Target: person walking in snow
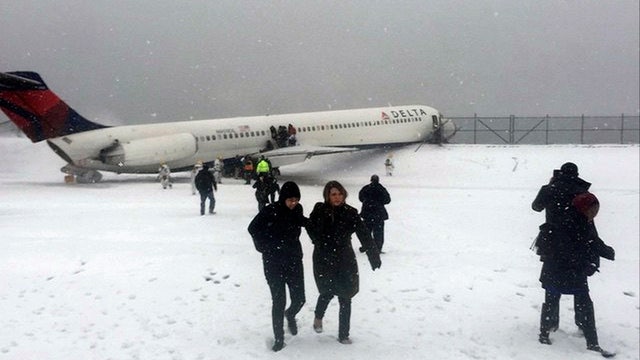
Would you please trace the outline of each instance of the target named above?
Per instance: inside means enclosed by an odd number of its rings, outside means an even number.
[[[342,344],[351,344],[350,333],[351,299],[359,292],[359,279],[357,261],[351,242],[351,236],[355,232],[367,254],[372,270],[380,269],[381,263],[378,249],[357,210],[346,203],[347,191],[338,181],[330,181],[325,186],[323,192],[324,202],[317,202],[309,217],[309,222],[306,228],[308,234],[314,245],[313,260],[314,277],[319,293],[315,309],[314,330],[319,333],[323,331],[323,320],[327,307],[334,296],[338,296],[339,304],[339,322],[338,341]]]
[[[196,188],[198,189],[200,196],[200,214],[203,215],[205,214],[205,210],[206,200],[209,199],[209,213],[213,215],[216,203],[214,195],[214,190],[217,191],[217,185],[214,178],[212,173],[209,170],[209,166],[205,163],[202,168],[196,176],[195,181]]]
[[[198,173],[202,168],[202,163],[198,162],[194,165],[194,166],[190,173],[190,180],[192,195],[196,194],[197,189],[195,185],[195,179]]]
[[[269,202],[274,204],[276,195],[280,191],[280,187],[278,183],[276,178],[274,176],[270,176],[267,178],[268,190]]]
[[[272,348],[275,352],[279,351],[285,346],[284,339],[284,319],[286,318],[289,331],[292,335],[296,335],[298,331],[296,316],[306,301],[304,285],[304,276],[302,259],[303,255],[300,241],[301,227],[306,226],[308,220],[303,214],[303,208],[299,201],[301,196],[299,188],[295,182],[287,182],[282,185],[278,202],[264,207],[254,218],[248,226],[248,231],[252,237],[256,250],[262,254],[264,274],[271,293],[272,301],[272,326],[275,340]],[[291,301],[289,308],[285,310],[286,304],[286,288],[288,288]]]
[[[219,184],[221,184],[222,173],[223,169],[223,163],[221,157],[217,157],[214,161],[213,168],[213,173],[215,181]]]
[[[540,232],[536,240],[537,253],[543,263],[540,277],[540,281],[545,291],[545,301],[542,305],[541,313],[539,343],[551,345],[550,332],[557,330],[559,325],[559,302],[562,294],[574,295],[575,323],[584,334],[588,350],[596,351],[607,357],[615,355],[602,349],[599,345],[596,327],[593,303],[589,295],[588,278],[599,270],[600,256],[613,261],[615,257],[615,251],[604,243],[599,237],[593,220],[599,209],[599,203],[596,197],[587,191],[591,184],[578,177],[578,167],[570,162],[562,165],[561,170],[556,170],[549,184],[542,186],[532,204],[532,210],[539,212],[545,210],[546,222],[540,226]]]
[[[163,162],[158,170],[158,178],[160,181],[161,185],[163,189],[172,188],[171,173],[169,166],[165,163],[164,164]]]
[[[383,254],[382,250],[384,242],[384,223],[389,217],[385,205],[389,204],[391,200],[387,189],[379,183],[379,176],[374,174],[370,179],[370,183],[364,186],[359,193],[359,199],[362,204],[360,215],[363,219],[367,227],[370,232],[379,251]],[[361,246],[360,251],[364,252],[365,248]]]
[[[386,174],[387,176],[391,176],[393,175],[394,165],[390,155],[384,162]]]
[[[258,211],[261,211],[266,205],[270,203],[269,200],[269,186],[268,180],[263,176],[259,176],[252,186],[255,190],[255,197],[258,203]]]

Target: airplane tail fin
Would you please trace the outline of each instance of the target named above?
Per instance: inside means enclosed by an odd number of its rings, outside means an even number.
[[[37,142],[48,139],[85,131],[108,127],[90,121],[80,115],[50,90],[39,75],[34,72],[9,72],[0,74],[0,108],[33,142]]]

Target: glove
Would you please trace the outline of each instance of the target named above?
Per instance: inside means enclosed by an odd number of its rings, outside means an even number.
[[[381,261],[379,253],[371,250],[370,250],[366,253],[370,264],[373,271],[381,267]]]
[[[589,264],[585,267],[584,272],[586,276],[592,276],[598,269],[596,265],[594,264]]]

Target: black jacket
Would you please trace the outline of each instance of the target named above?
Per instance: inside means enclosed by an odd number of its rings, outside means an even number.
[[[547,249],[545,255],[541,257],[543,264],[540,277],[543,289],[551,289],[566,294],[572,294],[589,291],[587,278],[599,270],[600,256],[613,261],[615,257],[615,251],[599,237],[594,223],[576,211],[575,217],[572,221],[572,227],[567,231],[549,236]]]
[[[572,201],[577,194],[585,192],[590,188],[591,184],[578,177],[572,177],[556,173],[548,185],[542,186],[532,204],[532,209],[538,212],[545,210],[546,223],[555,227],[562,227],[572,226],[566,222],[572,220],[571,214],[572,210]]]
[[[315,204],[314,208],[309,217],[309,222],[306,229],[314,245],[313,262],[314,277],[320,294],[330,294],[348,298],[355,296],[359,290],[359,279],[357,262],[351,241],[351,235],[355,232],[362,245],[367,249],[367,254],[371,263],[380,265],[379,252],[356,209],[346,204],[336,207],[320,202]]]
[[[572,294],[588,291],[587,277],[595,273],[599,268],[601,256],[613,260],[614,254],[613,249],[606,245],[599,237],[594,223],[590,221],[572,205],[572,201],[575,196],[588,190],[591,184],[579,178],[556,174],[548,185],[543,185],[532,204],[533,210],[538,211],[546,210],[546,222],[540,226],[540,232],[536,241],[538,252],[543,263],[540,278],[543,288],[567,294]]]
[[[252,187],[255,189],[255,196],[258,202],[264,202],[264,203],[268,202],[269,188],[269,184],[266,179],[262,178],[258,178],[255,182]]]
[[[304,217],[302,205],[298,204],[291,211],[282,200],[263,208],[254,218],[248,226],[248,232],[251,234],[256,250],[261,253],[265,262],[274,262],[283,263],[293,258],[297,259],[301,259],[303,255],[299,238],[301,233],[301,227],[306,225],[307,219]]]
[[[199,171],[194,180],[196,188],[200,193],[207,193],[213,191],[214,187],[217,191],[217,185],[213,175],[207,168],[204,168]]]
[[[359,193],[359,199],[362,203],[361,215],[363,219],[368,220],[380,221],[387,220],[389,217],[386,209],[384,205],[389,204],[391,200],[388,192],[385,187],[378,183],[370,183],[362,188]]]

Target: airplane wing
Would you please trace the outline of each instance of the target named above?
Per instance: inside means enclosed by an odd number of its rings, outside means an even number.
[[[353,147],[333,147],[311,146],[298,145],[292,146],[250,154],[251,157],[257,157],[264,156],[269,159],[272,164],[272,166],[277,167],[291,164],[301,162],[314,156],[319,155],[333,154],[358,151],[360,149]]]

